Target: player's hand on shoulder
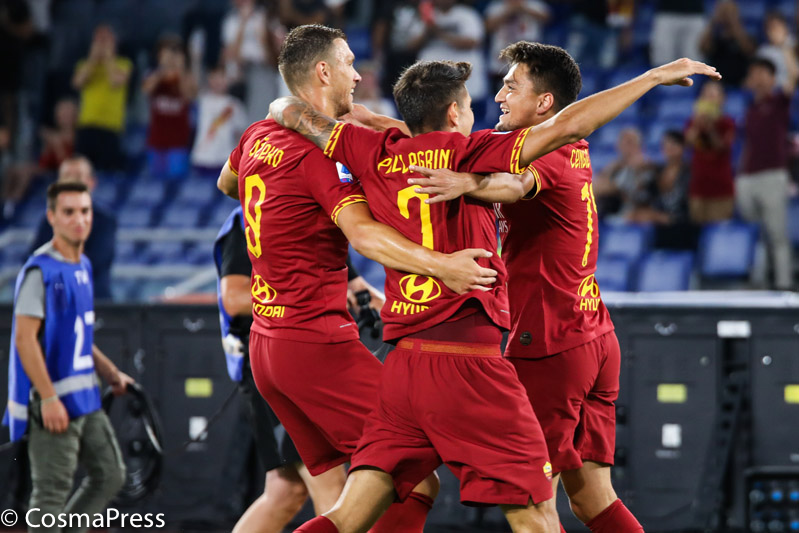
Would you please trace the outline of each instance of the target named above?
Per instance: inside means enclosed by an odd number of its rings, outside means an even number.
[[[694,83],[690,77],[696,75],[704,75],[716,80],[721,79],[721,74],[713,67],[704,63],[686,58],[682,58],[656,68],[652,72],[657,76],[656,79],[660,85],[675,85],[690,86]]]
[[[414,192],[431,195],[425,202],[431,204],[452,200],[477,189],[483,176],[475,174],[459,173],[445,168],[439,169],[432,169],[411,165],[410,170],[422,176],[408,179],[408,184],[420,186]]]
[[[480,258],[487,258],[492,257],[493,253],[482,249],[465,249],[445,256],[444,267],[438,277],[445,285],[458,294],[463,294],[473,290],[489,290],[496,281],[497,271],[493,269],[480,266],[476,260]]]
[[[59,398],[56,397],[51,399],[49,398],[42,401],[41,408],[42,424],[46,430],[52,433],[62,433],[67,430],[69,423],[69,416],[63,404]]]

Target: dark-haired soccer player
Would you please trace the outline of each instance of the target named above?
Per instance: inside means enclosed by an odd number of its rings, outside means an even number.
[[[298,529],[304,532],[364,531],[393,500],[395,490],[401,500],[413,484],[444,461],[461,480],[461,500],[469,504],[500,504],[514,531],[557,532],[558,524],[552,503],[551,470],[536,418],[510,363],[499,357],[500,328],[508,326],[504,277],[500,263],[490,263],[500,274],[491,291],[456,295],[439,287],[434,281],[387,270],[384,338],[396,341],[398,349],[388,357],[378,407],[370,417],[352,463],[354,470],[335,509]],[[377,218],[426,246],[445,251],[451,246],[495,244],[492,208],[466,197],[453,205],[427,203],[428,196],[406,185],[412,166],[420,163],[437,168],[508,171],[518,173],[534,159],[567,142],[580,139],[615,116],[657,83],[690,83],[686,77],[698,73],[716,76],[714,68],[684,59],[656,70],[652,73],[575,105],[542,127],[507,133],[484,131],[469,135],[473,122],[470,98],[464,84],[471,70],[467,63],[421,62],[409,68],[395,85],[394,96],[412,138],[393,128],[382,134],[337,121],[316,111],[300,99],[289,97],[275,101],[269,109],[277,121],[297,130],[359,177]]]
[[[495,281],[496,271],[478,265],[473,259],[493,255],[485,250],[466,250],[447,255],[419,246],[372,218],[363,193],[350,174],[328,159],[309,141],[269,119],[248,127],[220,175],[218,186],[228,194],[241,199],[245,222],[245,234],[252,267],[253,322],[250,339],[251,364],[257,387],[285,426],[311,475],[318,475],[349,460],[361,436],[365,417],[375,406],[382,365],[359,341],[357,325],[346,310],[347,278],[347,238],[361,254],[392,267],[440,279],[442,284],[459,293]],[[341,31],[315,25],[297,27],[286,37],[278,65],[289,88],[321,111],[336,116],[349,112],[352,105],[352,89],[360,78],[353,66],[354,57]],[[376,531],[420,531],[439,486],[436,477],[422,478],[412,497],[378,525]]]
[[[619,389],[620,351],[614,328],[595,279],[598,240],[596,207],[593,199],[591,162],[586,141],[582,140],[563,147],[534,161],[522,176],[483,176],[421,170],[433,179],[409,179],[422,193],[434,195],[430,203],[459,197],[464,194],[496,204],[503,244],[502,253],[509,275],[508,285],[512,326],[505,354],[515,366],[544,432],[554,473],[553,490],[561,477],[575,515],[595,533],[624,533],[644,531],[638,522],[617,497],[611,483],[610,472],[615,450],[615,402]],[[564,49],[548,45],[520,42],[503,49],[501,57],[511,65],[496,99],[502,112],[496,130],[509,131],[542,123],[576,100],[582,86],[579,67]]]

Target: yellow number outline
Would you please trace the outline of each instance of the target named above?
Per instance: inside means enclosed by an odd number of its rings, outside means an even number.
[[[262,255],[261,237],[262,203],[265,201],[266,189],[265,183],[258,173],[245,177],[245,200],[244,204],[245,208],[244,212],[247,223],[247,227],[245,231],[248,249],[256,259]],[[253,203],[253,192],[257,189],[259,193],[259,198]],[[251,207],[254,214],[251,214]]]
[[[592,183],[586,182],[582,188],[581,193],[581,201],[586,201],[587,215],[587,235],[584,255],[582,262],[583,267],[587,266],[588,259],[593,241],[594,224],[593,215],[597,212]]]
[[[429,194],[417,193],[415,190],[417,186],[410,186],[398,191],[397,197],[397,204],[401,215],[406,219],[410,220],[409,204],[411,199],[415,198],[419,199],[420,204],[419,211],[421,222],[422,246],[430,249],[434,249],[434,238],[433,229],[431,221],[431,214],[430,205],[424,202],[429,198]]]

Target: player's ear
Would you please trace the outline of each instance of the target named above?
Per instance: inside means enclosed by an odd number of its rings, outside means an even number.
[[[324,87],[330,84],[330,66],[327,62],[323,61],[318,61],[315,68],[316,75],[319,80]]]
[[[453,101],[447,108],[447,125],[451,128],[457,129],[459,125],[460,117],[460,110],[459,105],[457,101]]]
[[[554,105],[554,97],[551,93],[547,92],[539,95],[537,109],[538,113],[542,115],[547,113]]]
[[[47,220],[51,227],[55,226],[54,225],[54,214],[55,216],[54,210],[52,210],[48,208],[46,211],[46,216]]]

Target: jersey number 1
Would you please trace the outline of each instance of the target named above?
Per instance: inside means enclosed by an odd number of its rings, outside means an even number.
[[[594,223],[594,214],[597,212],[592,183],[585,183],[581,191],[581,201],[586,202],[587,212],[587,236],[584,255],[583,254],[582,265],[583,267],[587,266],[588,259],[593,241]]]

